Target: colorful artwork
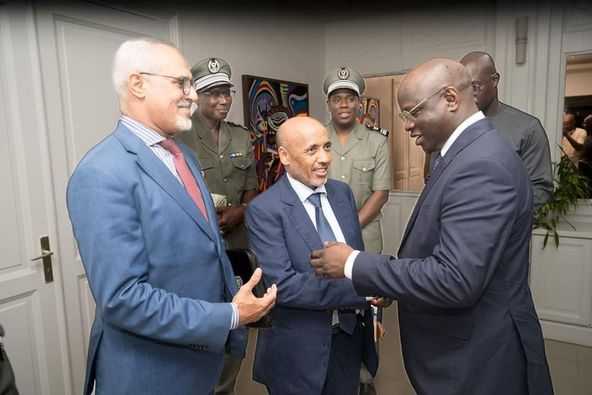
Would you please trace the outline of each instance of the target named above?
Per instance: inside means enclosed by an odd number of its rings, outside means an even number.
[[[281,81],[267,78],[243,75],[242,80],[245,125],[251,130],[251,136],[253,143],[259,183],[258,190],[263,191],[277,181],[284,174],[284,169],[278,157],[275,136],[280,125],[288,119],[295,116],[307,116],[309,112],[308,85],[289,81]]]
[[[360,108],[358,112],[358,121],[363,124],[373,126],[380,127],[380,102],[378,98],[364,97],[363,95]]]

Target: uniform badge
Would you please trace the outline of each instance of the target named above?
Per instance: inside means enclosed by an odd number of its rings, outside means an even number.
[[[339,79],[344,80],[348,79],[348,78],[350,74],[348,69],[343,67],[338,70],[338,75]]]
[[[217,59],[213,58],[211,59],[210,59],[207,66],[210,73],[216,73],[219,71],[220,67],[220,65]]]
[[[243,153],[239,151],[235,152],[228,153],[230,158],[241,157],[243,156]]]

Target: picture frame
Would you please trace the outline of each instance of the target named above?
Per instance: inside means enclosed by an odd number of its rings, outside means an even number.
[[[256,165],[258,180],[258,190],[262,192],[278,180],[283,175],[284,170],[277,154],[277,148],[275,140],[275,136],[280,125],[288,119],[297,116],[309,116],[309,101],[308,84],[290,81],[250,75],[242,75],[244,118],[244,125],[249,128],[254,148],[254,158]]]

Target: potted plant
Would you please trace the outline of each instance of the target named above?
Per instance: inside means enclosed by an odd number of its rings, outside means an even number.
[[[557,228],[560,221],[563,221],[575,230],[575,228],[566,218],[566,214],[575,210],[579,199],[587,199],[590,188],[589,180],[579,172],[577,168],[567,156],[563,153],[559,162],[553,164],[555,187],[551,199],[545,204],[535,211],[533,222],[533,229],[540,228],[547,230],[543,243],[543,249],[547,244],[549,236],[553,235],[555,246],[558,247],[560,238]]]

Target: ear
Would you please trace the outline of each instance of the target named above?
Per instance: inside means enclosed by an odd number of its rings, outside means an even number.
[[[449,110],[453,112],[457,110],[459,106],[459,91],[454,87],[449,87],[445,90],[444,95],[444,97],[446,102],[446,106]]]
[[[128,76],[127,85],[128,91],[130,95],[135,97],[138,99],[144,99],[146,95],[145,91],[144,80],[140,74],[134,73]]]
[[[501,77],[499,73],[495,72],[492,78],[492,86],[493,88],[497,88],[498,85]]]
[[[284,146],[279,146],[278,149],[278,154],[281,162],[284,166],[288,166],[290,161],[289,154],[287,150]]]

